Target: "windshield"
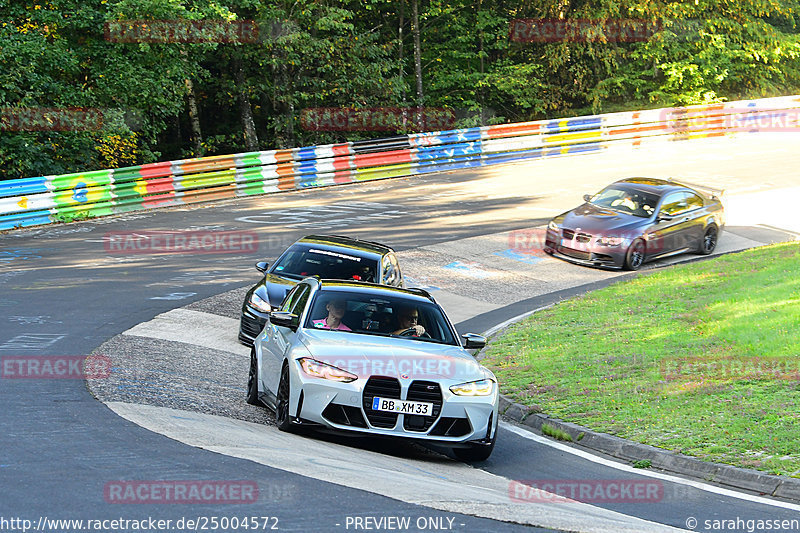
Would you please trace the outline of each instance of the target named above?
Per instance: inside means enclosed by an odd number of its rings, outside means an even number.
[[[305,324],[305,328],[322,329],[333,329],[350,333],[409,338],[416,341],[433,342],[452,345],[457,343],[447,320],[439,307],[431,303],[421,302],[397,296],[381,296],[334,290],[322,290],[317,293]]]
[[[654,194],[645,192],[632,188],[616,186],[610,186],[600,192],[590,199],[590,203],[596,206],[610,209],[640,217],[647,218],[653,214],[658,201],[658,196]]]
[[[340,279],[352,279],[371,282],[376,282],[377,261],[342,252],[328,250],[308,245],[295,244],[288,249],[278,260],[273,267],[272,272],[279,275],[295,279],[300,279],[310,276],[317,276],[321,278]]]

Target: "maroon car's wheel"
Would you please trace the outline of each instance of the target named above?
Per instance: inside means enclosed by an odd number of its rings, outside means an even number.
[[[628,270],[638,270],[643,265],[645,257],[645,243],[640,239],[636,239],[631,245],[628,250],[625,257],[624,268]]]
[[[704,234],[703,240],[700,249],[700,253],[704,255],[709,255],[715,250],[717,243],[718,231],[716,226],[709,226],[706,230]]]

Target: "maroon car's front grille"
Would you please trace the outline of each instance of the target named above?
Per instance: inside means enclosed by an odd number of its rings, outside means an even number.
[[[574,240],[579,243],[587,243],[591,241],[592,235],[580,232],[577,233],[573,230],[568,229],[564,228],[562,231],[562,236],[567,240]]]
[[[584,260],[591,260],[591,253],[583,251],[575,250],[570,248],[559,246],[557,249],[558,252],[566,256],[577,259]]]

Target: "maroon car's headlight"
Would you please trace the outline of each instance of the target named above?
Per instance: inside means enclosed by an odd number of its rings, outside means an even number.
[[[548,229],[556,231],[560,230],[558,225],[555,221],[551,220],[548,224]]]
[[[355,381],[358,376],[334,366],[311,358],[300,358],[298,361],[304,373],[311,377],[326,379],[345,383]]]
[[[600,245],[612,247],[622,245],[625,239],[622,237],[604,236],[597,239],[596,243]]]

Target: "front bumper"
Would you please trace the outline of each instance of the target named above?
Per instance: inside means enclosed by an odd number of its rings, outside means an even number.
[[[265,326],[269,315],[256,310],[249,305],[245,305],[242,310],[241,314],[238,338],[240,342],[248,346],[252,346],[255,339]]]
[[[577,239],[567,240],[561,237],[560,233],[548,228],[545,240],[545,252],[568,261],[587,266],[601,267],[619,269],[623,268],[626,254],[629,243],[627,240],[617,246],[609,246],[597,244],[595,237],[591,237],[587,242],[578,242]]]
[[[486,442],[494,436],[498,414],[499,395],[496,383],[492,394],[483,397],[473,396],[458,396],[450,392],[448,387],[454,383],[425,380],[407,380],[385,377],[360,378],[350,383],[344,383],[309,377],[299,370],[293,373],[292,394],[290,412],[296,419],[317,424],[335,432],[358,433],[373,436],[397,437],[442,444],[451,447],[459,447],[480,442]],[[371,410],[373,396],[430,402],[434,404],[433,416],[405,415]]]

